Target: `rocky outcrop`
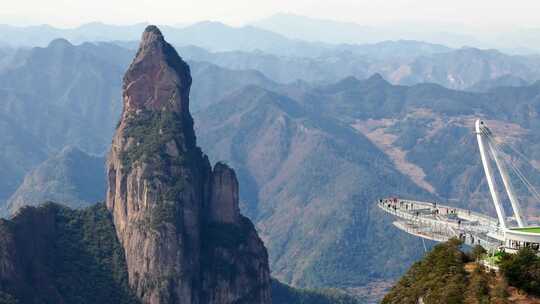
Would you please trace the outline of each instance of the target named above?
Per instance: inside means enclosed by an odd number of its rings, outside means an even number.
[[[124,107],[121,119],[115,134],[107,163],[108,184],[107,207],[112,213],[118,237],[125,252],[130,287],[144,303],[270,303],[270,283],[266,249],[249,220],[238,212],[238,184],[234,171],[221,163],[212,170],[208,159],[197,146],[189,106],[189,94],[191,79],[189,67],[165,40],[157,27],[149,26],[144,32],[139,50],[124,78],[123,93]]]
[[[210,203],[209,207],[210,217],[211,221],[219,223],[236,223],[239,221],[240,213],[238,204],[239,198],[238,187],[238,183],[235,172],[226,165],[222,163],[217,163],[214,168],[212,178]]]

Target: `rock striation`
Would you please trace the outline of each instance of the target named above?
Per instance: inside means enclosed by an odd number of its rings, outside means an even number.
[[[240,214],[238,206],[238,184],[234,171],[220,162],[212,169],[208,159],[197,146],[192,117],[189,111],[189,94],[191,79],[189,67],[166,41],[157,26],[148,26],[143,34],[139,50],[124,77],[123,90],[124,108],[113,141],[106,165],[108,181],[106,204],[112,214],[118,238],[125,252],[129,284],[143,303],[270,303],[270,281],[267,252],[252,223]]]

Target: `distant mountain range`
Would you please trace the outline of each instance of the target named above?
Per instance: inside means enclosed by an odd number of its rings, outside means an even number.
[[[539,71],[540,65],[540,58],[527,56],[513,56],[507,55],[495,50],[483,50],[472,48],[463,48],[454,51],[417,57],[411,64],[407,66],[408,72],[401,76],[399,83],[408,84],[414,84],[422,82],[428,82],[437,83],[449,88],[464,89],[486,81],[497,79],[507,76],[518,77],[530,82],[540,79]]]
[[[467,89],[469,91],[483,92],[487,92],[493,89],[500,87],[517,87],[526,86],[530,84],[529,82],[519,76],[515,76],[511,74],[507,74],[493,79],[488,79],[480,81],[475,84]]]
[[[523,79],[525,84],[540,79],[540,57],[509,55],[493,50],[483,50],[472,48],[465,48],[453,50],[439,46],[410,41],[400,41],[396,42],[387,42],[374,45],[340,46],[317,57],[310,58],[273,55],[268,53],[235,51],[225,52],[209,52],[201,48],[193,47],[180,48],[186,57],[194,60],[210,62],[223,67],[240,70],[257,70],[276,82],[287,83],[299,80],[317,83],[331,83],[349,76],[353,76],[362,79],[378,73],[392,83],[410,85],[427,82],[439,84],[449,88],[460,89],[484,90],[485,82],[502,81],[497,85],[505,85],[504,80],[512,77]]]
[[[182,27],[162,26],[163,30],[171,40],[174,45],[181,46],[193,45],[213,51],[262,51],[266,53],[285,56],[308,57],[316,57],[331,52],[352,52],[358,55],[367,55],[377,57],[408,57],[450,50],[442,45],[426,43],[418,41],[387,41],[370,44],[346,43],[341,42],[335,44],[305,41],[301,39],[289,38],[283,35],[254,26],[232,27],[222,23],[205,21]],[[4,25],[0,25],[0,43],[7,47],[23,47],[46,46],[52,41],[59,38],[67,39],[74,44],[78,44],[86,42],[114,42],[122,46],[136,47],[139,32],[146,24],[138,24],[127,26],[110,25],[99,23],[89,23],[76,28],[68,29],[61,29],[45,25],[41,26],[19,27]]]
[[[238,27],[232,27],[222,23],[205,21],[184,27],[161,26],[173,44],[181,46],[188,45],[195,45],[216,51],[239,50],[251,51],[256,50],[262,50],[277,54],[290,55],[316,55],[326,48],[321,44],[293,40],[272,32],[250,26]],[[45,25],[41,26],[17,27],[6,25],[0,25],[1,42],[13,47],[47,46],[53,39],[64,38],[75,44],[90,42],[137,41],[141,30],[147,25],[137,24],[129,26],[120,26],[97,23],[90,23],[71,29],[60,29]]]
[[[472,35],[468,34],[461,34],[444,29],[433,25],[429,28],[420,25],[408,24],[393,24],[390,26],[370,26],[362,25],[352,22],[342,22],[328,19],[314,18],[299,15],[282,13],[278,13],[264,19],[253,22],[254,26],[275,32],[293,39],[298,39],[336,44],[345,43],[355,44],[362,43],[375,43],[387,40],[419,40],[448,45],[455,47],[460,47],[468,45],[479,45],[480,41]]]
[[[495,50],[464,47],[453,49],[444,45],[430,42],[435,40],[404,40],[398,37],[388,37],[382,32],[353,24],[306,18],[300,16],[279,14],[252,25],[232,27],[222,23],[206,21],[180,27],[164,26],[163,31],[175,46],[181,48],[187,59],[210,62],[230,69],[257,70],[274,81],[287,83],[298,80],[329,83],[350,76],[364,79],[377,72],[392,83],[409,85],[430,81],[454,89],[481,89],[484,82],[510,76],[520,78],[530,83],[540,79],[540,56],[524,55],[509,55]],[[6,46],[0,46],[0,70],[7,65],[14,55],[13,47],[47,46],[50,41],[59,38],[66,39],[73,44],[81,44],[87,42],[110,42],[127,49],[134,49],[140,32],[145,24],[126,26],[107,25],[100,23],[89,23],[73,29],[61,29],[48,26],[18,27],[0,25],[0,43]],[[310,37],[307,33],[294,35],[294,30],[279,30],[283,27],[289,28],[288,23],[293,24],[292,29],[310,29],[309,33],[317,33],[317,37],[331,36],[338,40],[333,42],[302,39],[301,36]],[[378,34],[379,39],[367,42],[338,37],[353,35],[361,36],[366,31]]]
[[[462,24],[448,24],[433,22],[395,22],[385,25],[363,25],[352,22],[343,22],[329,19],[315,18],[286,13],[278,13],[250,24],[257,27],[275,32],[289,38],[309,41],[335,44],[346,43],[375,43],[387,40],[411,40],[428,41],[432,43],[446,45],[458,48],[466,46],[484,48],[499,48],[515,54],[529,54],[540,51],[540,44],[535,41],[540,32],[538,28],[511,30],[499,33],[480,31],[465,28]]]
[[[497,48],[513,54],[529,54],[540,52],[540,43],[535,42],[540,30],[536,28],[504,31],[499,33],[471,30],[457,24],[394,23],[387,25],[363,25],[351,22],[342,22],[328,19],[314,18],[291,14],[279,13],[240,27],[234,27],[218,22],[206,21],[190,24],[162,25],[162,29],[171,39],[174,44],[181,45],[193,44],[213,50],[251,50],[258,49],[283,54],[297,54],[316,47],[345,44],[374,44],[385,41],[413,40],[422,41],[458,48],[466,46],[481,48]],[[4,44],[15,46],[45,46],[55,38],[65,38],[74,43],[89,41],[135,41],[139,38],[138,34],[147,25],[143,23],[128,25],[112,25],[95,22],[73,28],[57,28],[47,25],[19,27],[0,24],[0,47]],[[289,49],[279,48],[286,45]]]

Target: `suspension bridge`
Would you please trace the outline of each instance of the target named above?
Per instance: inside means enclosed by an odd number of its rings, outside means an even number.
[[[395,217],[394,226],[410,234],[426,239],[442,242],[454,238],[458,238],[468,245],[480,245],[491,251],[499,251],[514,252],[523,247],[529,247],[540,252],[540,227],[529,224],[522,210],[508,171],[515,175],[536,201],[540,202],[540,195],[518,166],[505,158],[502,145],[495,137],[484,121],[478,119],[475,123],[475,131],[481,159],[491,198],[497,217],[493,217],[466,209],[453,207],[436,202],[424,202],[394,197],[390,198],[380,199],[377,203],[380,208]],[[509,208],[504,208],[499,187],[501,183],[510,204]],[[510,147],[514,153],[524,157],[519,151]],[[499,180],[495,179],[495,169],[499,174]],[[506,210],[511,210],[510,216],[506,215]]]

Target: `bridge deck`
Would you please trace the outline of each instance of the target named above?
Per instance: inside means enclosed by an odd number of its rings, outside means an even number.
[[[381,209],[397,217],[398,221],[394,223],[396,227],[411,234],[428,239],[438,241],[445,241],[453,237],[461,238],[466,244],[472,245],[479,244],[487,248],[496,248],[501,245],[504,239],[503,234],[498,227],[496,219],[479,213],[464,209],[452,207],[433,202],[424,202],[393,198],[379,200],[378,204]]]

